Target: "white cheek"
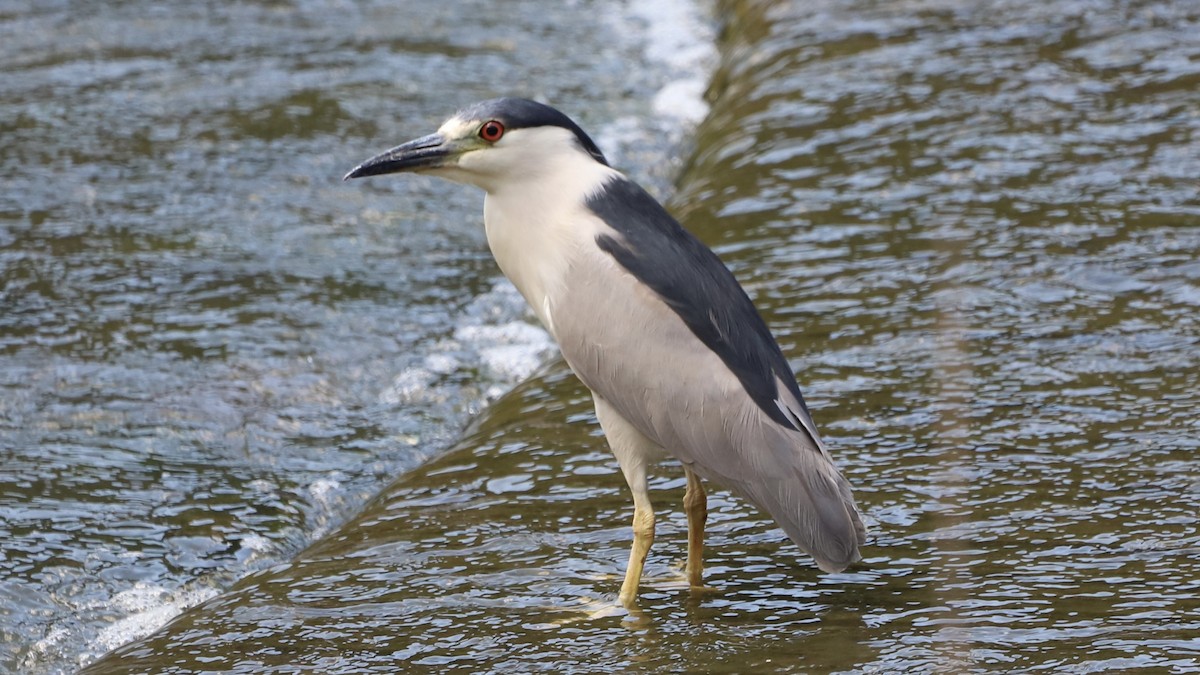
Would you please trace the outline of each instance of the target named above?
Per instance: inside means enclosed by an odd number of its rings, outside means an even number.
[[[486,172],[497,164],[496,152],[495,148],[485,147],[470,151],[460,156],[457,163],[458,168],[468,171]]]

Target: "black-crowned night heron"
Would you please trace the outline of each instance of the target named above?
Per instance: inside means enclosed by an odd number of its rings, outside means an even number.
[[[680,226],[646,191],[613,168],[587,134],[562,112],[528,99],[502,98],[479,103],[458,112],[433,133],[380,153],[350,171],[345,179],[398,172],[427,173],[485,189],[484,220],[488,243],[497,262],[559,345],[568,365],[592,392],[597,417],[632,492],[634,541],[619,600],[628,607],[634,604],[645,560],[654,535],[654,518],[647,487],[647,465],[671,455],[681,462],[687,481],[684,502],[689,528],[686,576],[692,587],[702,586],[702,551],[707,502],[700,478],[714,481],[751,501],[770,514],[789,537],[825,571],[840,571],[857,559],[866,534],[848,483],[837,469],[817,431],[786,359],[743,289],[716,255]]]

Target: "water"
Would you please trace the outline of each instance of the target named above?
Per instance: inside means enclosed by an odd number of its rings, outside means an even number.
[[[404,474],[349,520],[292,558],[277,556],[164,628],[101,659],[86,672],[392,672],[405,667],[473,672],[1200,672],[1200,460],[1196,460],[1200,359],[1200,217],[1196,82],[1200,73],[1200,11],[1189,3],[1043,2],[768,3],[728,0],[711,102],[673,196],[676,213],[729,262],[774,328],[873,529],[863,563],[840,575],[822,575],[756,511],[718,491],[712,494],[705,594],[688,592],[680,571],[685,549],[681,475],[665,466],[653,483],[660,524],[637,613],[618,609],[614,600],[627,555],[631,504],[578,383],[554,360],[493,403],[449,449]],[[226,404],[230,412],[290,424],[305,410],[378,430],[378,435],[316,434],[338,425],[312,423],[308,445],[283,439],[269,456],[282,477],[327,458],[345,486],[412,439],[408,468],[427,447],[428,422],[507,384],[482,366],[445,370],[443,355],[467,325],[511,326],[515,314],[456,321],[499,303],[478,230],[478,197],[447,185],[417,180],[378,181],[348,191],[318,175],[276,206],[310,205],[271,230],[273,209],[229,198],[205,227],[245,236],[247,222],[276,236],[233,260],[268,270],[313,264],[356,289],[320,303],[337,285],[296,273],[252,286],[252,298],[304,326],[337,309],[321,330],[298,328],[327,378],[301,388],[312,368],[279,381],[315,400],[311,405],[278,403],[261,387],[260,407]],[[388,125],[368,132],[352,124],[314,135],[334,148],[414,135],[381,113],[396,104],[354,54],[337,71],[349,83],[332,98],[353,119]],[[86,406],[78,387],[52,397],[31,373],[8,387],[48,411],[28,419],[104,429],[84,415],[143,406]],[[179,371],[213,379],[266,348],[257,340],[221,354],[174,359],[161,387],[211,401]],[[262,420],[241,436],[202,439],[182,403],[157,418],[151,448],[176,437],[194,453],[270,436]],[[399,340],[382,327],[404,293],[395,275],[430,275],[425,287],[429,334]],[[36,452],[73,467],[91,455],[100,467],[126,445],[64,442],[49,429]],[[634,116],[598,94],[580,121],[620,138]],[[250,498],[212,490],[187,518],[242,518]],[[527,21],[582,45],[579,12],[541,7]],[[490,50],[461,49],[436,77],[458,77],[501,60]],[[597,59],[531,39],[504,56]],[[227,344],[230,329],[212,322],[190,332],[203,349]],[[283,531],[293,493],[280,492],[278,513],[262,512],[265,532]],[[40,536],[78,553],[87,537],[47,525]],[[656,180],[644,167],[670,164],[631,149],[616,161]],[[204,230],[188,208],[174,218],[190,243]],[[207,263],[230,247],[205,238],[191,264]],[[581,96],[595,84],[560,75],[559,92]],[[413,39],[387,53],[394,60],[429,55]],[[40,235],[24,252],[70,256]],[[183,519],[159,535],[129,533],[139,541],[172,540]],[[420,111],[445,93],[441,86],[409,102]],[[180,264],[159,254],[142,256],[166,273]],[[55,364],[53,343],[25,363]],[[447,403],[420,402],[431,381]],[[654,98],[671,87],[646,87],[642,100],[655,109]],[[354,355],[371,343],[378,355],[360,366]],[[483,364],[484,338],[462,361]],[[36,593],[16,597],[32,618]],[[266,256],[281,241],[294,243],[288,255]],[[339,418],[338,396],[360,404]],[[619,92],[630,69],[607,76]],[[48,179],[28,189],[59,195]],[[74,400],[75,418],[51,413]],[[191,181],[216,180],[198,164]],[[540,73],[549,60],[515,63]],[[142,489],[168,491],[156,475]],[[151,388],[152,405],[172,400]],[[140,340],[173,335],[157,327]],[[326,22],[349,21],[341,7]]]
[[[345,170],[386,147],[431,130],[461,104],[516,92],[556,101],[589,126],[609,153],[664,191],[679,164],[666,159],[680,141],[679,119],[654,112],[652,101],[677,101],[692,111],[700,104],[662,89],[683,86],[705,72],[697,54],[687,65],[645,56],[648,33],[674,35],[655,14],[679,10],[668,1],[633,11],[600,3],[522,2],[468,3],[249,2],[210,8],[183,2],[0,4],[0,123],[5,181],[0,204],[0,672],[70,672],[109,649],[154,630],[185,607],[213,596],[243,574],[279,563],[343,521],[396,476],[449,445],[472,415],[554,353],[546,333],[530,324],[516,291],[499,282],[481,232],[480,195],[423,180],[341,183]]]

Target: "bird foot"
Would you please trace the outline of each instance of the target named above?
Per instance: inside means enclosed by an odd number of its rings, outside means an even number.
[[[702,593],[704,594],[717,592],[719,589],[704,583],[693,583],[686,569],[686,562],[681,559],[678,563],[672,566],[671,583],[673,586],[679,584],[686,585],[692,593]]]
[[[549,628],[556,628],[577,623],[590,621],[612,617],[629,616],[640,614],[637,610],[625,607],[615,599],[598,599],[585,596],[577,599],[567,610],[568,615],[540,625]],[[565,609],[560,606],[553,609],[560,610]]]

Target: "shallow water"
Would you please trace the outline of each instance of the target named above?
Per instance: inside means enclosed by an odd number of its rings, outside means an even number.
[[[664,155],[679,139],[661,128],[679,121],[654,111],[655,98],[667,83],[686,87],[685,64],[659,62],[644,55],[657,18],[600,3],[505,2],[505,19],[490,2],[436,3],[255,2],[208,7],[182,2],[0,4],[0,123],[5,181],[0,196],[0,672],[67,672],[113,647],[158,628],[182,608],[212,596],[246,572],[279,563],[347,518],[399,474],[450,444],[477,409],[538,367],[553,351],[545,332],[529,324],[519,297],[498,276],[483,241],[479,195],[420,180],[341,183],[341,175],[365,157],[429,130],[460,105],[502,94],[521,93],[556,100],[594,130],[606,150],[663,189],[674,170]],[[572,24],[578,12],[590,12],[592,25]],[[638,10],[642,13],[675,7],[661,1]]]
[[[1200,671],[1200,466],[1196,414],[1200,388],[1200,217],[1196,85],[1200,71],[1200,14],[1188,3],[1052,2],[728,3],[710,114],[701,126],[673,202],[683,221],[728,260],[774,329],[873,529],[863,563],[840,575],[821,574],[756,511],[719,491],[712,495],[705,593],[690,593],[679,574],[685,547],[681,475],[665,466],[653,483],[660,522],[638,613],[616,609],[615,595],[627,555],[631,504],[578,383],[556,362],[497,401],[450,450],[405,474],[355,517],[287,562],[265,566],[159,631],[100,660],[87,672],[392,672],[405,666],[485,672],[749,672]],[[398,212],[421,224],[433,250],[471,250],[479,279],[490,279],[475,225],[478,203],[450,185],[390,180],[350,192],[319,186],[310,201],[324,213],[359,213],[346,228],[368,231],[373,246],[401,246],[360,214]],[[356,419],[390,429],[413,405],[400,400],[392,406],[363,405]],[[351,384],[401,370],[380,359],[343,377]],[[354,353],[353,324],[329,342],[328,360]],[[337,435],[312,441],[312,448],[350,453],[357,445]],[[463,200],[461,235],[442,212],[442,199]],[[430,294],[430,314],[463,301],[458,293]],[[259,216],[234,202],[228,213],[245,223]],[[370,325],[381,302],[348,319]],[[395,435],[381,434],[371,448],[391,452]],[[370,268],[386,276],[396,261],[379,257]],[[344,266],[298,245],[294,254]],[[359,92],[346,90],[337,105],[350,106]]]

